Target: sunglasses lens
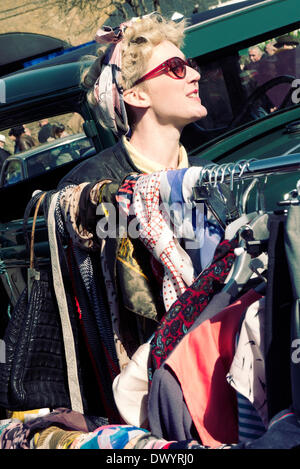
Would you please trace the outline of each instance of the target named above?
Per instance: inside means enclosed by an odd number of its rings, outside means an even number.
[[[170,64],[170,71],[178,78],[184,78],[186,73],[186,67],[184,62],[177,58],[174,59],[173,58]]]

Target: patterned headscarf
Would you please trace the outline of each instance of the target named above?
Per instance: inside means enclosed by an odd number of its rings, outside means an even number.
[[[94,95],[99,107],[100,115],[103,122],[109,129],[119,137],[128,134],[129,128],[125,104],[123,98],[123,90],[120,85],[121,61],[121,43],[124,31],[130,22],[126,23],[122,23],[119,27],[113,29],[107,26],[105,26],[97,31],[95,38],[96,42],[106,44],[111,44],[102,61],[100,74],[94,85]]]

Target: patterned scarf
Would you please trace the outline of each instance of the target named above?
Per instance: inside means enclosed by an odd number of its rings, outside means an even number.
[[[196,319],[208,304],[213,295],[219,291],[226,278],[235,259],[234,249],[239,244],[236,237],[232,241],[224,240],[218,246],[215,252],[214,258],[210,266],[201,273],[190,287],[177,299],[169,310],[162,319],[151,342],[151,362],[152,370],[149,370],[149,378],[150,380],[155,369],[159,368],[164,361],[193,324]]]
[[[163,284],[163,298],[166,311],[170,308],[172,304],[185,290],[194,280],[194,269],[192,261],[190,257],[180,245],[174,234],[168,213],[161,207],[160,190],[160,184],[161,172],[157,172],[149,175],[134,175],[127,178],[117,194],[116,199],[119,203],[125,214],[134,215],[136,219],[136,235],[143,243],[151,253],[164,267]]]
[[[131,23],[122,23],[118,28],[113,29],[105,26],[97,31],[95,38],[96,42],[106,44],[111,44],[106,53],[103,60],[100,75],[96,81],[94,87],[94,95],[98,103],[100,116],[104,124],[116,135],[120,136],[129,132],[129,128],[126,110],[123,98],[123,91],[120,85],[121,64],[121,43],[123,36],[124,29]]]

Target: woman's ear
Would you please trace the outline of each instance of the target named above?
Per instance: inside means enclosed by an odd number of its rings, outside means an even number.
[[[137,87],[134,87],[124,91],[123,94],[124,101],[129,105],[135,107],[147,109],[150,105],[150,100],[149,96],[146,91],[143,90]]]

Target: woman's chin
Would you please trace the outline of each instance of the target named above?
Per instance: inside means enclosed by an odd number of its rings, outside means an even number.
[[[208,113],[206,107],[201,104],[200,107],[199,111],[199,115],[198,119],[206,117]]]

